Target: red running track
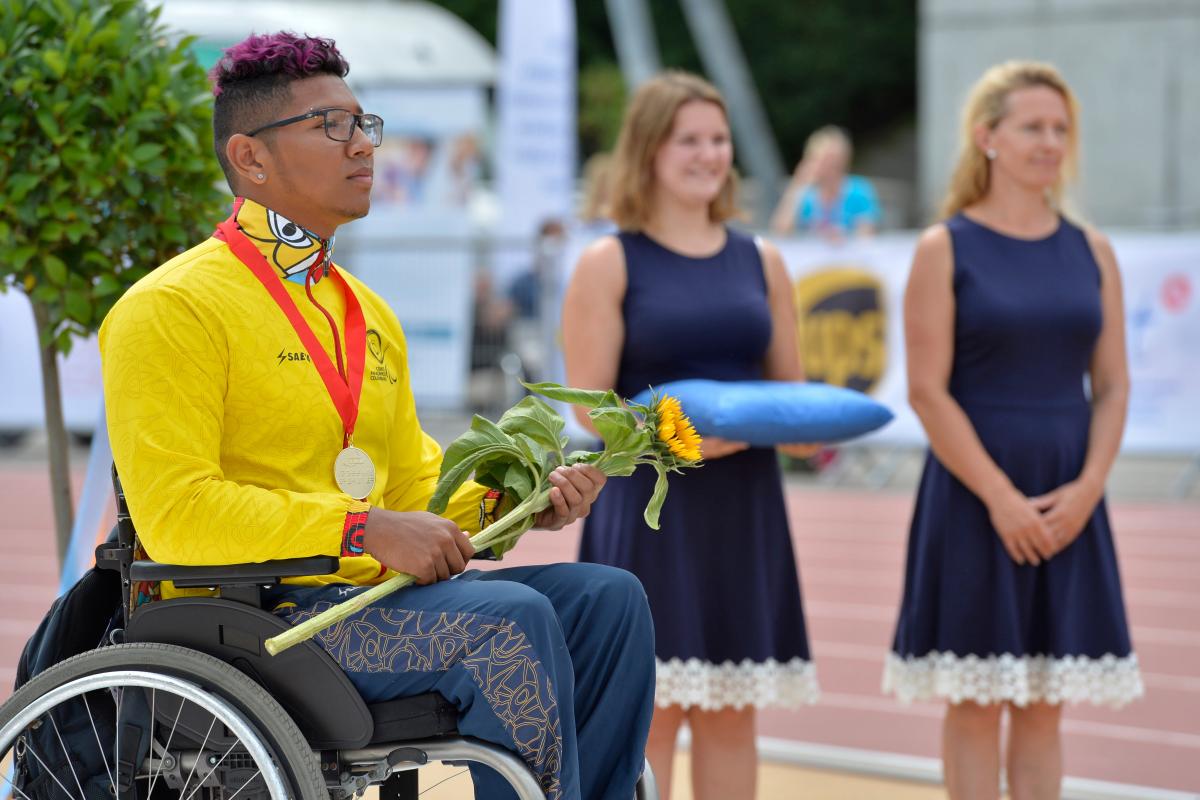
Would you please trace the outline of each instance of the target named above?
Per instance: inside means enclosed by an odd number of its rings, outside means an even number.
[[[938,704],[901,705],[879,692],[882,663],[890,641],[901,590],[905,539],[913,499],[903,494],[815,489],[792,485],[787,493],[810,633],[822,691],[820,703],[796,712],[766,711],[760,715],[759,734],[783,739],[934,758],[938,757],[941,708]],[[1070,706],[1064,716],[1065,769],[1069,776],[1177,790],[1200,791],[1200,503],[1115,503],[1112,512],[1134,639],[1147,688],[1146,697],[1120,711],[1086,706]],[[19,651],[53,598],[57,587],[49,496],[43,464],[0,466],[0,547],[5,556],[0,562],[0,697],[8,696]],[[510,565],[574,559],[579,532],[571,529],[560,533],[531,532],[505,563]]]

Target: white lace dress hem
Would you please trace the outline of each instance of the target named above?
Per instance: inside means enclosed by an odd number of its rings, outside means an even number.
[[[1120,657],[1110,654],[1095,659],[1084,656],[1051,657],[1042,655],[1018,656],[1007,654],[982,656],[934,652],[921,657],[901,657],[895,653],[889,654],[884,670],[883,691],[894,695],[901,701],[944,699],[952,703],[969,701],[981,704],[1008,702],[1021,706],[1031,703],[1088,703],[1117,708],[1143,696],[1144,690],[1136,654]]]
[[[792,708],[815,703],[819,696],[815,665],[798,657],[782,663],[769,658],[766,662],[756,662],[746,659],[739,663],[728,661],[718,664],[694,658],[683,660],[674,657],[668,661],[656,660],[657,674],[656,705],[662,707],[679,705],[685,708],[695,707],[707,711],[731,707],[737,709],[747,707],[762,708],[771,707]]]

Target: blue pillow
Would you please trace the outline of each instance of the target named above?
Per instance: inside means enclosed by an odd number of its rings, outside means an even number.
[[[790,443],[836,442],[856,437],[882,427],[893,419],[893,412],[861,392],[820,383],[768,381],[742,381],[728,382],[694,379],[664,383],[652,388],[659,394],[669,394],[679,399],[685,413],[692,421],[699,433],[762,446]],[[649,404],[651,391],[647,389],[632,399],[636,402]]]

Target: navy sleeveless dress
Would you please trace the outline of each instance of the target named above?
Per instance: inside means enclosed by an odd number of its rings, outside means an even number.
[[[671,475],[659,532],[647,528],[642,516],[655,484],[655,471],[642,467],[631,477],[610,479],[584,525],[579,560],[623,567],[638,576],[647,591],[656,629],[657,704],[700,708],[794,706],[815,700],[818,687],[809,652],[776,452],[759,447],[705,463],[701,468]],[[623,303],[625,335],[615,390],[630,398],[650,385],[679,379],[704,378],[730,381],[762,378],[763,362],[772,330],[763,265],[753,238],[729,229],[726,245],[713,257],[693,258],[673,252],[641,233],[619,233],[626,260],[627,288]]]
[[[893,646],[885,668],[884,688],[903,700],[943,698],[953,702],[1086,702],[1119,706],[1144,693],[1136,656],[1132,649],[1106,506],[1102,499],[1078,539],[1040,566],[1018,565],[1009,557],[991,523],[986,507],[930,453],[927,457],[910,529],[904,594]],[[1026,497],[1044,494],[1080,476],[1087,452],[1091,409],[1084,382],[1102,324],[1099,270],[1084,232],[1064,218],[1053,235],[1034,241],[1004,236],[960,214],[946,222],[952,240],[956,310],[950,393],[966,413],[988,454]]]

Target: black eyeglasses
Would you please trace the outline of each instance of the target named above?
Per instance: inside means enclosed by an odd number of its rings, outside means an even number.
[[[263,131],[318,117],[323,117],[324,131],[329,139],[345,143],[351,140],[356,128],[361,129],[373,146],[378,148],[381,144],[384,123],[381,117],[373,114],[357,114],[345,109],[331,108],[310,111],[304,114],[280,120],[261,126],[246,134],[252,137]]]

